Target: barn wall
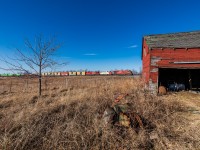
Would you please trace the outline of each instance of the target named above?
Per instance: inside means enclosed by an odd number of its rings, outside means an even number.
[[[153,49],[152,51],[151,49],[150,59],[151,57],[150,68],[150,74],[149,83],[151,84],[150,86],[155,89],[158,84],[158,76],[159,74],[158,69],[161,68],[185,68],[189,69],[196,68],[200,68],[200,64],[175,64],[172,62],[187,62],[200,61],[200,49]]]
[[[155,49],[151,50],[151,59],[155,61],[156,63],[150,66],[159,66],[168,68],[168,67],[170,68],[175,67],[173,68],[180,67],[186,67],[184,68],[191,67],[199,67],[200,65],[198,64],[173,64],[170,62],[185,61],[200,61],[200,49],[166,49],[163,50],[159,49]]]
[[[148,83],[150,78],[150,52],[147,44],[146,43],[146,42],[143,38],[143,42],[142,55],[142,65],[143,63],[142,67],[143,65],[142,71],[142,75],[145,82],[146,83]]]

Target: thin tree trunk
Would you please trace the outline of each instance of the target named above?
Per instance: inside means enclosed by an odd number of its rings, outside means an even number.
[[[42,92],[42,77],[41,73],[42,69],[41,66],[42,68],[41,62],[40,60],[39,73],[39,96],[41,96]]]
[[[41,77],[40,75],[39,78],[39,96],[41,96],[42,92],[42,85],[41,80],[42,82]]]
[[[39,61],[40,59],[39,66],[39,96],[41,96],[42,92],[42,52],[40,49],[40,57]]]

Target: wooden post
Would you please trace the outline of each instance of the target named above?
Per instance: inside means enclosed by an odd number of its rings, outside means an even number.
[[[65,80],[65,86],[67,90],[68,85],[68,81],[66,77]]]
[[[24,92],[26,92],[28,87],[28,79],[25,80]]]
[[[10,82],[9,92],[11,92],[12,86],[12,78]]]
[[[189,90],[193,89],[192,88],[192,82],[191,75],[191,71],[189,69]]]
[[[47,80],[45,79],[44,83],[45,81],[45,90],[47,90]]]
[[[2,84],[2,94],[4,91],[4,81]]]

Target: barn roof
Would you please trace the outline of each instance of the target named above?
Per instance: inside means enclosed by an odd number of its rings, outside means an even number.
[[[151,35],[145,36],[144,37],[149,48],[200,48],[200,31],[197,31],[193,32],[182,32],[178,33],[164,34]]]

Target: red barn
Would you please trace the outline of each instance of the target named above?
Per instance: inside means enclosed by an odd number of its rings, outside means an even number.
[[[187,32],[168,34],[149,35],[143,37],[142,46],[142,66],[143,64],[142,74],[145,81],[151,90],[157,90],[158,86],[162,85],[166,87],[171,83],[180,83],[185,85],[186,89],[190,90],[195,89],[200,89],[200,30],[195,32]]]

